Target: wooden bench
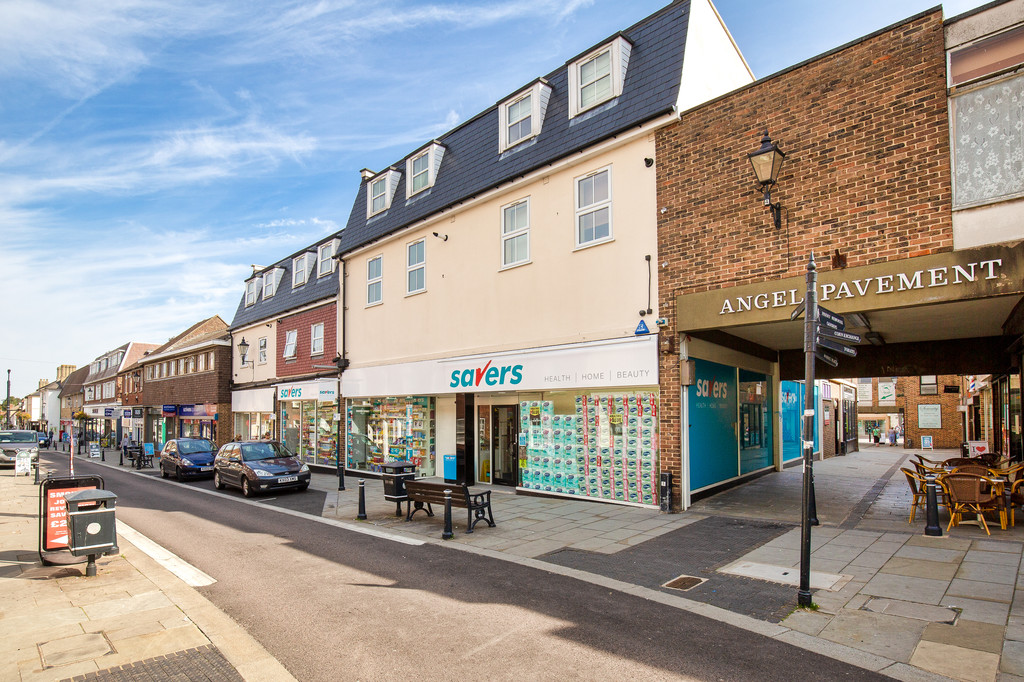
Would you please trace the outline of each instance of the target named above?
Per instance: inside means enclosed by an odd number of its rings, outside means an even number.
[[[495,527],[491,507],[490,494],[489,490],[473,494],[466,485],[461,485],[429,482],[420,480],[407,480],[404,485],[408,496],[406,521],[410,521],[416,512],[425,509],[428,516],[434,517],[430,504],[445,504],[445,490],[451,490],[451,506],[467,509],[467,533],[472,533],[475,525],[482,520],[486,521],[490,527]]]

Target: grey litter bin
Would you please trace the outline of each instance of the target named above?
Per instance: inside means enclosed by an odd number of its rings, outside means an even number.
[[[116,543],[115,508],[116,495],[110,491],[99,489],[87,489],[66,496],[69,548],[70,553],[75,556],[88,556],[86,576],[96,576],[95,558],[101,554],[115,554],[118,550]]]

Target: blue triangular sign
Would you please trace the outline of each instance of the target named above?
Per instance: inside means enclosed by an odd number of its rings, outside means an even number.
[[[635,331],[635,335],[641,335],[650,333],[648,328],[644,320],[641,320]]]

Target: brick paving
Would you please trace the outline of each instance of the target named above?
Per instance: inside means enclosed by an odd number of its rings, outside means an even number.
[[[88,681],[107,682],[242,682],[244,678],[231,666],[216,647],[208,645],[174,653],[66,679],[60,682],[84,682]]]

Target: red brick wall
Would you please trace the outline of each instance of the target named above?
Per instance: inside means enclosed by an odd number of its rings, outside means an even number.
[[[278,377],[290,377],[326,372],[324,368],[314,368],[313,365],[332,365],[336,354],[336,339],[337,335],[336,304],[332,302],[310,310],[282,318],[277,325],[277,347],[276,372]],[[324,349],[323,354],[311,355],[311,325],[322,322],[324,326]],[[287,359],[283,357],[286,335],[289,330],[297,330],[297,345],[295,357]]]
[[[143,397],[146,405],[155,406],[166,404],[230,403],[231,348],[226,346],[215,346],[202,352],[214,351],[214,370],[210,370],[160,379],[144,379]],[[191,352],[174,357],[187,357],[196,354]]]
[[[897,404],[904,408],[906,436],[912,438],[914,450],[921,448],[921,435],[932,435],[934,448],[958,448],[964,439],[963,428],[964,414],[957,409],[962,397],[962,393],[944,393],[944,386],[962,386],[963,382],[961,376],[951,375],[941,375],[937,377],[938,391],[937,395],[920,395],[920,377],[898,377],[897,382]],[[941,404],[941,429],[919,429],[918,424],[918,408],[920,404]]]
[[[659,253],[659,290],[661,315],[669,320],[668,334],[676,334],[675,296],[804,274],[808,255],[813,248],[820,270],[829,270],[828,256],[839,248],[849,267],[952,250],[951,196],[944,43],[941,13],[936,11],[681,115],[680,121],[656,134]],[[776,231],[761,203],[747,155],[758,148],[764,127],[788,155],[773,198],[784,205],[783,227]],[[662,355],[662,465],[680,476],[679,385],[677,358]]]

